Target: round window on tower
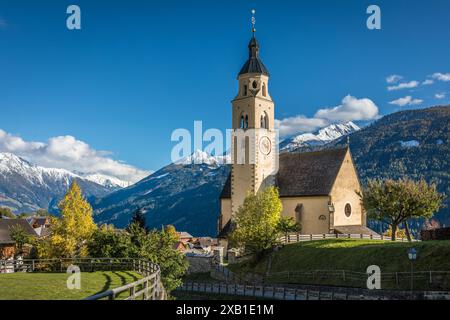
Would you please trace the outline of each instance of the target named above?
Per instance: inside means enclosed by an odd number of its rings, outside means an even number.
[[[346,217],[350,217],[352,212],[352,209],[350,203],[347,203],[345,206],[345,213]]]

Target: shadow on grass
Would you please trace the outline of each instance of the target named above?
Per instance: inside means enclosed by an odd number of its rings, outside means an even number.
[[[127,284],[127,280],[125,276],[123,274],[116,271],[113,271],[113,274],[117,276],[119,279],[120,277],[121,283],[122,286],[126,284]]]
[[[123,273],[124,273],[131,277],[132,279],[133,277],[133,281],[131,282],[134,282],[140,279],[134,274],[128,271],[123,271]]]
[[[111,276],[109,274],[103,273],[103,275],[106,279],[106,280],[102,288],[102,289],[95,293],[94,294],[94,295],[109,290],[112,282]]]

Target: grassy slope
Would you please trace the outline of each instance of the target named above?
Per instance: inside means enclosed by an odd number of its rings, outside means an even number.
[[[361,272],[366,272],[368,265],[379,265],[382,273],[389,272],[409,272],[411,267],[407,255],[408,248],[415,247],[418,251],[418,258],[414,265],[415,271],[450,271],[450,241],[433,241],[409,243],[340,239],[335,240],[323,240],[286,245],[278,251],[273,253],[271,272],[323,270],[347,270]],[[265,274],[268,264],[268,256],[255,266],[250,264],[230,265],[230,269],[238,273],[243,273],[247,272]],[[267,282],[281,282],[300,283],[342,285],[351,284],[328,280],[319,282],[308,279],[290,279],[283,277],[273,278]],[[354,283],[355,286],[365,285],[362,283]],[[394,284],[387,283],[388,287]]]
[[[138,274],[133,272],[119,271],[115,272],[81,272],[81,290],[71,290],[67,289],[66,282],[69,275],[62,273],[26,273],[0,274],[0,300],[66,300],[81,299],[94,294],[132,282],[142,277]]]

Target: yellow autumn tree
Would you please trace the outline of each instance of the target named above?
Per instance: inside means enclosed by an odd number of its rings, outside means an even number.
[[[91,237],[97,228],[93,220],[93,210],[89,203],[83,198],[81,190],[76,181],[74,180],[66,194],[59,204],[61,217],[52,219],[52,233],[48,240],[48,244],[42,244],[42,249],[44,255],[49,255],[53,257],[84,257],[88,255],[87,242]]]

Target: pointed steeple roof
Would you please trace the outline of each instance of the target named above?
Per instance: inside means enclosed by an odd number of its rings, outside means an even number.
[[[255,73],[262,74],[268,76],[269,76],[269,72],[265,66],[262,62],[259,56],[259,44],[255,36],[255,34],[253,31],[253,35],[250,41],[248,46],[249,52],[249,58],[242,68],[241,69],[239,73],[239,75],[250,73]]]

